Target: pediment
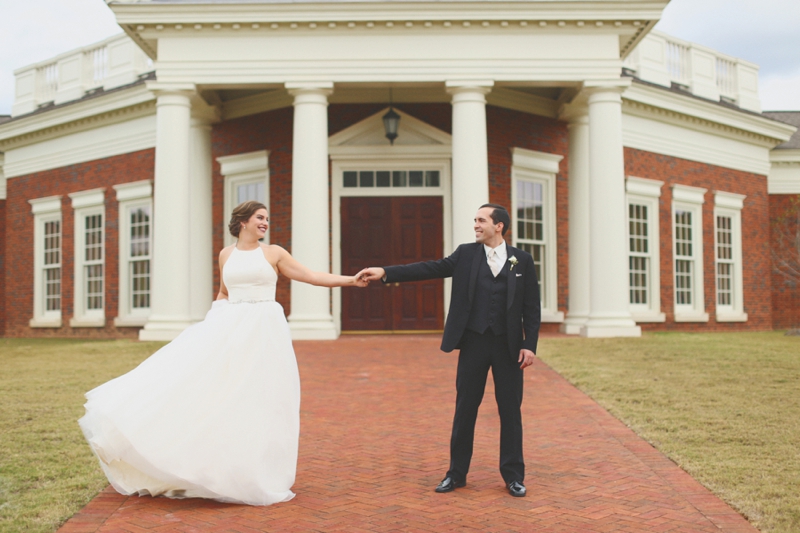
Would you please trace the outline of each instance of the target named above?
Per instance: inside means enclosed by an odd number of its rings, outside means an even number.
[[[389,106],[367,118],[331,136],[329,142],[329,147],[366,146],[390,146],[390,142],[385,136],[385,131],[382,117],[388,112]],[[395,146],[451,146],[451,135],[395,108],[395,112],[401,117],[398,129],[398,136],[394,143]]]

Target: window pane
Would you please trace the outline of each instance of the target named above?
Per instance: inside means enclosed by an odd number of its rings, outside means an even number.
[[[130,221],[130,256],[135,257],[148,256],[150,247],[150,206],[142,206],[131,210]]]
[[[392,171],[392,187],[407,187],[407,171]]]
[[[85,261],[101,261],[103,248],[102,237],[102,215],[98,214],[85,217],[85,252],[84,257]]]
[[[376,171],[376,183],[377,187],[390,187],[391,184],[390,173],[389,171]]]
[[[359,171],[359,187],[374,187],[374,171]]]
[[[45,295],[45,311],[60,311],[61,273],[61,268],[48,268],[44,270],[44,277],[45,285],[44,289]]]
[[[357,172],[353,171],[344,171],[343,174],[343,187],[358,187]]]
[[[428,187],[440,187],[439,171],[426,171],[425,176],[426,181],[425,185]]]
[[[145,309],[150,307],[150,260],[142,260],[140,261],[134,261],[130,263],[130,267],[131,279],[130,283],[131,287],[131,307],[134,309]]]
[[[424,185],[423,176],[423,171],[409,171],[409,187],[421,187]]]
[[[693,261],[677,259],[676,262],[676,281],[675,285],[676,299],[676,303],[680,305],[692,305],[692,281]]]
[[[645,257],[637,257],[633,256],[629,258],[629,268],[630,304],[648,304],[649,259]]]
[[[87,310],[93,310],[102,309],[103,305],[103,264],[89,265],[85,266],[86,298],[86,306]]]

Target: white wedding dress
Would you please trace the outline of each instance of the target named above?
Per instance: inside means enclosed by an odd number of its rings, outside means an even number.
[[[120,493],[184,498],[197,497],[254,505],[266,505],[291,500],[295,477],[299,434],[300,383],[295,356],[282,306],[275,301],[277,274],[259,248],[248,252],[234,249],[224,268],[223,276],[230,298],[214,302],[204,321],[193,325],[130,372],[87,392],[86,414],[78,422],[111,484]]]

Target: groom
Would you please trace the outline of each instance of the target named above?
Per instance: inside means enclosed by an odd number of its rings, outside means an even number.
[[[537,276],[532,258],[529,253],[507,245],[503,238],[511,223],[506,208],[495,204],[484,204],[478,211],[474,221],[475,243],[461,244],[452,255],[443,259],[399,266],[373,267],[362,270],[356,277],[387,283],[424,280],[449,277],[453,278],[451,301],[441,347],[444,352],[460,349],[456,381],[457,397],[450,446],[450,467],[444,479],[436,488],[436,492],[449,492],[465,485],[472,455],[476,417],[483,397],[488,371],[491,367],[495,388],[495,396],[501,421],[500,472],[512,496],[525,497],[521,410],[523,391],[523,369],[532,364],[537,346],[540,323],[540,300]]]

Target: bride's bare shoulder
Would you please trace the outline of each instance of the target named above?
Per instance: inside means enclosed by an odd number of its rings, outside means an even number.
[[[274,244],[260,244],[261,248],[265,255],[269,259],[275,259],[276,261],[285,255],[288,255],[288,252],[282,247],[278,245]]]
[[[231,254],[234,248],[235,248],[235,243],[224,248],[220,251],[219,258],[221,262],[223,262],[227,260],[227,259]]]

